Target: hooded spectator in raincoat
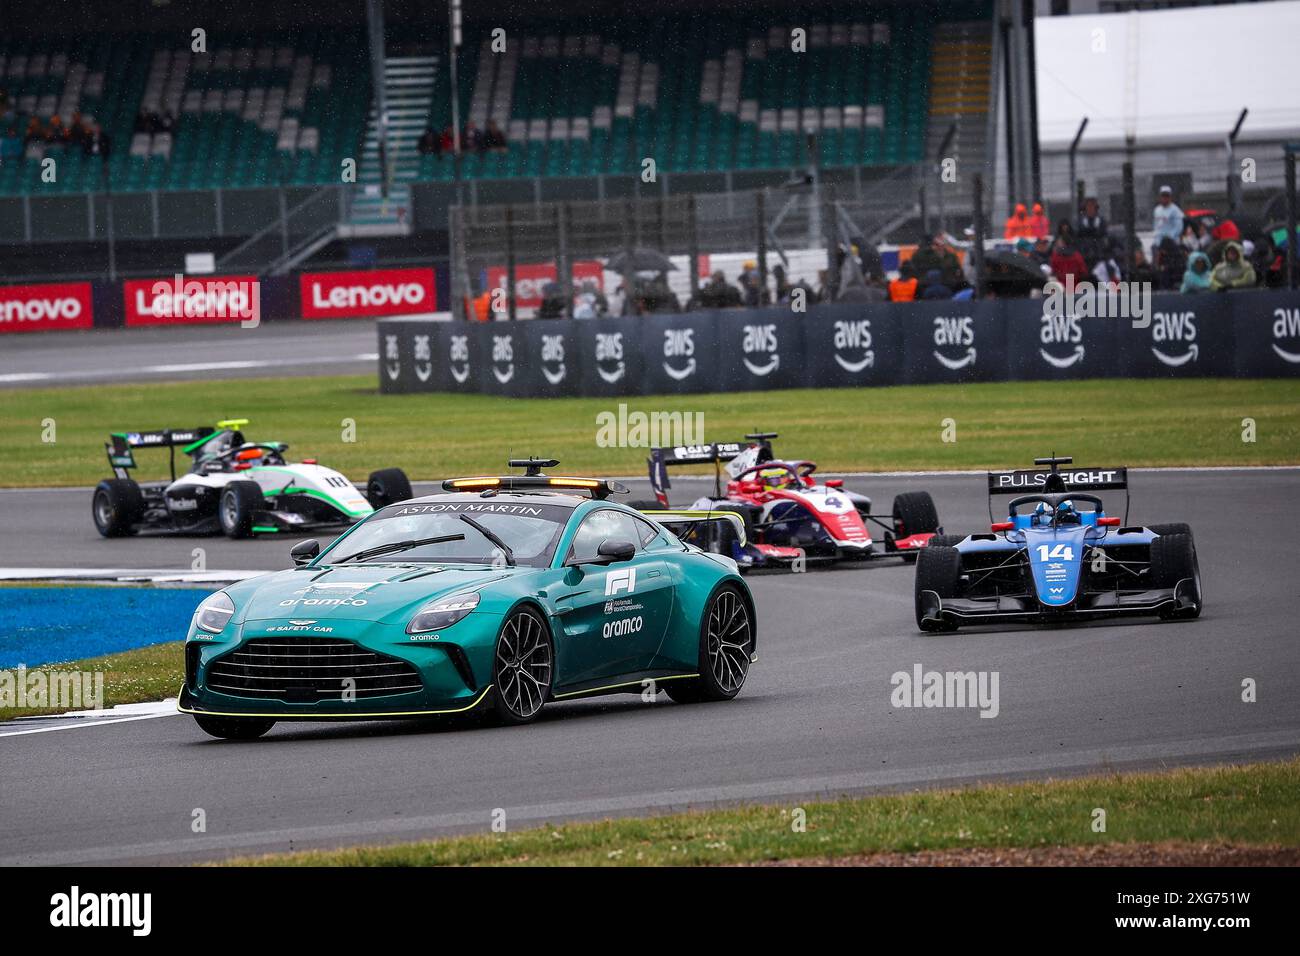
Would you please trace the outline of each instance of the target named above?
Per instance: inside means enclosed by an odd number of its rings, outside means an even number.
[[[1216,291],[1225,291],[1234,289],[1249,288],[1255,285],[1256,277],[1254,269],[1244,256],[1242,246],[1234,241],[1229,241],[1225,247],[1223,260],[1211,272],[1211,288]]]
[[[1183,294],[1203,292],[1211,290],[1211,264],[1207,255],[1200,251],[1195,251],[1189,257],[1179,290]]]

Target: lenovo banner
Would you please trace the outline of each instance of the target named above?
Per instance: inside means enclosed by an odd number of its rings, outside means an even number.
[[[74,283],[0,286],[0,333],[19,332],[37,332],[57,330],[91,328],[93,324],[92,288],[90,282]]]
[[[309,319],[334,318],[366,318],[431,314],[436,311],[435,277],[433,267],[423,268],[387,269],[317,273],[300,274],[300,304],[303,317]]]
[[[261,321],[260,282],[255,276],[190,277],[177,275],[167,278],[124,281],[125,325],[130,326],[201,324],[236,322],[256,325]]]
[[[554,262],[516,265],[515,276],[517,307],[534,310],[541,305],[544,286],[557,280],[557,271]],[[572,282],[576,291],[587,279],[593,281],[598,290],[603,289],[603,267],[599,261],[577,261],[572,264]],[[491,266],[486,269],[487,289],[505,289],[507,272],[506,266]]]

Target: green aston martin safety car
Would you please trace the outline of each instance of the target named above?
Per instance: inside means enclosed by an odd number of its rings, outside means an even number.
[[[684,543],[665,526],[609,498],[627,490],[614,480],[545,476],[557,461],[512,461],[525,475],[449,479],[442,484],[448,494],[417,498],[383,507],[345,532],[322,552],[315,541],[302,541],[292,552],[297,567],[234,584],[208,597],[195,612],[186,643],[186,677],[177,705],[213,737],[255,739],[281,720],[364,719],[461,713],[481,708],[508,725],[534,720],[546,702],[608,693],[665,691],[676,702],[726,700],[739,694],[755,656],[756,622],[753,599],[733,560]]]

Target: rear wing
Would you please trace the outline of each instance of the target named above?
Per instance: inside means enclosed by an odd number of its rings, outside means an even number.
[[[1123,467],[1102,468],[1032,469],[988,472],[988,495],[1011,494],[1031,494],[1048,490],[1047,479],[1054,474],[1059,475],[1066,492],[1080,492],[1104,490],[1128,490],[1127,469]]]
[[[1126,467],[1105,467],[1083,468],[1073,466],[1072,457],[1050,458],[1035,459],[1035,464],[1050,466],[1045,468],[1020,469],[987,473],[990,521],[993,521],[992,501],[995,496],[1043,493],[1080,493],[1113,490],[1122,490],[1125,494],[1124,521],[1127,525],[1130,500]]]
[[[770,458],[770,439],[776,435],[764,434],[746,442],[725,442],[667,447],[651,449],[648,461],[650,484],[656,499],[666,507],[668,503],[667,493],[671,486],[668,468],[682,465],[715,464],[715,497],[721,497],[721,465],[734,459],[753,446],[766,447]]]
[[[112,433],[105,447],[110,466],[117,478],[126,478],[128,470],[136,468],[133,449],[168,448],[170,452],[172,478],[175,479],[175,448],[182,445],[187,452],[190,447],[206,439],[217,431],[213,426],[201,426],[193,429],[173,429]]]
[[[681,510],[641,511],[645,517],[663,525],[683,540],[687,540],[693,531],[706,525],[711,522],[727,522],[731,525],[742,548],[747,545],[744,522],[743,518],[735,512],[680,509]]]

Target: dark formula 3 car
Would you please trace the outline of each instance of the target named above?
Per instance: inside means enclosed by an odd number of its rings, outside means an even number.
[[[412,497],[410,482],[400,469],[383,469],[370,474],[364,495],[347,477],[310,459],[294,463],[284,460],[285,442],[248,442],[241,430],[248,420],[238,419],[192,429],[171,429],[113,433],[105,447],[114,478],[102,480],[93,493],[92,514],[99,533],[107,538],[133,535],[142,530],[197,535],[222,533],[234,539],[264,534],[344,528],[370,515],[375,509]],[[148,484],[137,483],[129,474],[136,467],[135,450],[168,448],[171,480]],[[185,474],[176,475],[176,448],[193,460]]]
[[[927,491],[906,492],[895,497],[890,513],[875,513],[870,497],[844,488],[842,479],[816,480],[817,463],[807,460],[775,458],[772,447],[775,432],[746,435],[746,441],[651,449],[649,461],[650,480],[656,500],[632,503],[643,510],[664,512],[663,521],[677,515],[687,518],[714,512],[733,512],[740,517],[743,533],[734,533],[725,522],[699,526],[712,537],[700,545],[730,556],[743,568],[789,565],[801,560],[844,560],[891,556],[912,560],[941,529],[934,501]],[[674,510],[668,505],[669,469],[674,466],[712,463],[715,467],[715,494],[697,499],[688,509]],[[879,546],[872,536],[872,524],[883,530],[883,540]],[[728,479],[723,489],[722,471],[725,463]]]
[[[961,625],[998,622],[1059,623],[1118,616],[1147,615],[1168,619],[1198,618],[1202,605],[1201,582],[1193,536],[1187,524],[1128,525],[1127,516],[1127,473],[1125,468],[1060,468],[1073,463],[1071,457],[1035,459],[1039,469],[988,473],[991,519],[993,496],[1011,494],[1006,521],[992,522],[990,532],[938,538],[918,556],[915,584],[915,618],[922,631],[951,631]],[[1126,494],[1124,519],[1106,514],[1097,491],[1123,490]]]

